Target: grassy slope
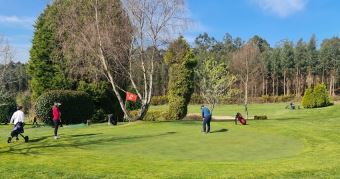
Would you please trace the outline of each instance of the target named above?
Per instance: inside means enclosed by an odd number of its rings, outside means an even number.
[[[56,177],[75,178],[123,178],[127,177],[154,178],[178,178],[229,177],[239,178],[246,177],[260,177],[285,178],[289,177],[304,178],[335,177],[340,176],[340,105],[333,106],[321,109],[289,111],[284,109],[284,104],[265,104],[261,105],[250,105],[250,115],[266,114],[272,120],[262,121],[249,121],[250,125],[244,126],[236,126],[231,122],[212,122],[213,133],[207,135],[200,133],[201,123],[189,121],[173,122],[146,123],[140,122],[114,127],[104,125],[95,125],[88,127],[82,125],[65,127],[60,130],[61,140],[54,141],[51,135],[53,132],[52,128],[27,128],[26,133],[33,140],[26,144],[22,140],[9,145],[4,142],[10,130],[9,126],[0,126],[0,160],[0,178],[22,177],[33,178],[52,178]],[[242,106],[218,106],[213,114],[218,115],[233,115],[238,111],[242,111]],[[189,112],[198,112],[199,106],[190,106]],[[165,108],[164,105],[156,108]]]

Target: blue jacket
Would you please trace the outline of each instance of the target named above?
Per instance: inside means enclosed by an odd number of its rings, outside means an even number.
[[[210,117],[211,116],[211,112],[210,111],[207,107],[203,107],[202,110],[202,116],[203,118]]]

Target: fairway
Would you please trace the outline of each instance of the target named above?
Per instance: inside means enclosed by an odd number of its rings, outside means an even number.
[[[66,126],[60,129],[60,139],[56,141],[52,138],[53,129],[49,127],[33,128],[28,125],[24,133],[30,136],[31,141],[25,144],[22,139],[9,144],[5,143],[11,126],[0,126],[0,178],[54,178],[58,177],[67,178],[227,178],[259,178],[264,177],[275,178],[279,177],[286,178],[312,178],[327,177],[332,178],[340,176],[340,113],[340,105],[331,106],[326,108],[307,110],[303,109],[295,111],[284,109],[285,104],[263,104],[248,106],[252,115],[261,115],[266,114],[271,119],[259,121],[250,120],[247,126],[234,125],[234,123],[229,121],[212,122],[212,133],[208,134],[201,133],[201,121],[149,122],[138,122],[121,124],[115,127],[104,124],[98,124],[89,126],[81,125]],[[214,115],[232,115],[238,111],[242,111],[242,106],[230,105],[226,106],[218,106]],[[189,106],[189,112],[198,112],[199,106]],[[165,105],[151,108],[165,108]]]

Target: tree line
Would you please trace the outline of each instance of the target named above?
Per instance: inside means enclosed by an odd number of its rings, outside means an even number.
[[[288,95],[302,96],[305,90],[317,84],[322,83],[326,84],[330,95],[335,95],[340,83],[339,74],[340,76],[340,41],[339,37],[333,37],[329,39],[324,39],[318,49],[316,36],[314,34],[307,42],[300,38],[296,43],[286,39],[280,41],[273,47],[263,38],[256,35],[247,41],[243,41],[240,37],[234,38],[229,34],[226,34],[221,42],[205,33],[198,36],[193,44],[194,55],[199,64],[196,70],[198,74],[203,70],[202,65],[208,61],[212,61],[217,64],[222,63],[227,67],[226,71],[229,71],[231,75],[234,75],[238,78],[234,85],[235,90],[234,93],[248,93],[252,97],[257,97],[265,95],[271,96]],[[195,82],[195,93],[200,94],[204,86],[201,85],[201,78],[196,75]],[[166,70],[157,75],[162,76],[166,76]],[[167,95],[158,90],[158,94]],[[215,70],[212,65],[209,70]],[[165,82],[164,86],[168,85]],[[166,89],[166,87],[161,88]]]
[[[171,68],[171,64],[165,62],[164,57],[168,50],[181,48],[174,44],[168,49],[169,44],[177,38],[175,34],[182,34],[188,19],[185,12],[185,2],[181,0],[168,1],[164,0],[153,1],[143,0],[110,0],[94,1],[86,0],[81,3],[76,1],[68,0],[57,0],[52,2],[37,19],[27,71],[33,101],[46,91],[57,89],[85,89],[94,94],[112,93],[118,105],[128,119],[142,119],[148,110],[153,96],[168,95],[170,74],[176,75],[176,68]],[[338,37],[323,40],[319,48],[314,34],[307,42],[302,39],[295,43],[287,39],[283,40],[272,46],[263,38],[257,35],[246,41],[238,37],[234,38],[230,34],[226,34],[220,42],[206,33],[197,36],[190,48],[191,57],[197,62],[192,80],[193,92],[202,96],[208,101],[215,104],[220,97],[244,96],[246,105],[248,97],[290,95],[301,96],[307,88],[319,83],[326,83],[330,95],[335,95],[339,85],[340,53],[340,41]],[[128,111],[124,99],[125,91],[131,91],[137,94],[141,105],[140,110],[137,116],[131,116]],[[167,59],[172,61],[177,59]]]

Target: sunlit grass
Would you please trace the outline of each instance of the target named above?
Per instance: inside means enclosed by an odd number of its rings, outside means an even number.
[[[267,115],[270,119],[259,121],[249,120],[249,126],[237,126],[230,122],[212,122],[212,133],[208,134],[201,133],[201,122],[189,121],[165,122],[139,122],[126,124],[113,127],[105,124],[92,125],[88,127],[84,125],[66,126],[60,129],[60,139],[56,141],[53,138],[53,131],[52,127],[33,128],[26,126],[25,134],[30,136],[31,142],[25,144],[22,140],[9,144],[5,143],[11,128],[10,126],[0,126],[0,170],[0,178],[141,178],[246,178],[260,178],[264,177],[279,178],[332,178],[340,176],[340,105],[332,106],[326,108],[309,110],[303,109],[293,111],[284,108],[286,104],[249,105],[250,115]],[[238,111],[243,112],[243,106],[233,105],[223,105],[215,108],[214,115],[221,115],[232,116]],[[189,106],[189,113],[199,113],[199,105]],[[166,105],[151,108],[165,109]]]

